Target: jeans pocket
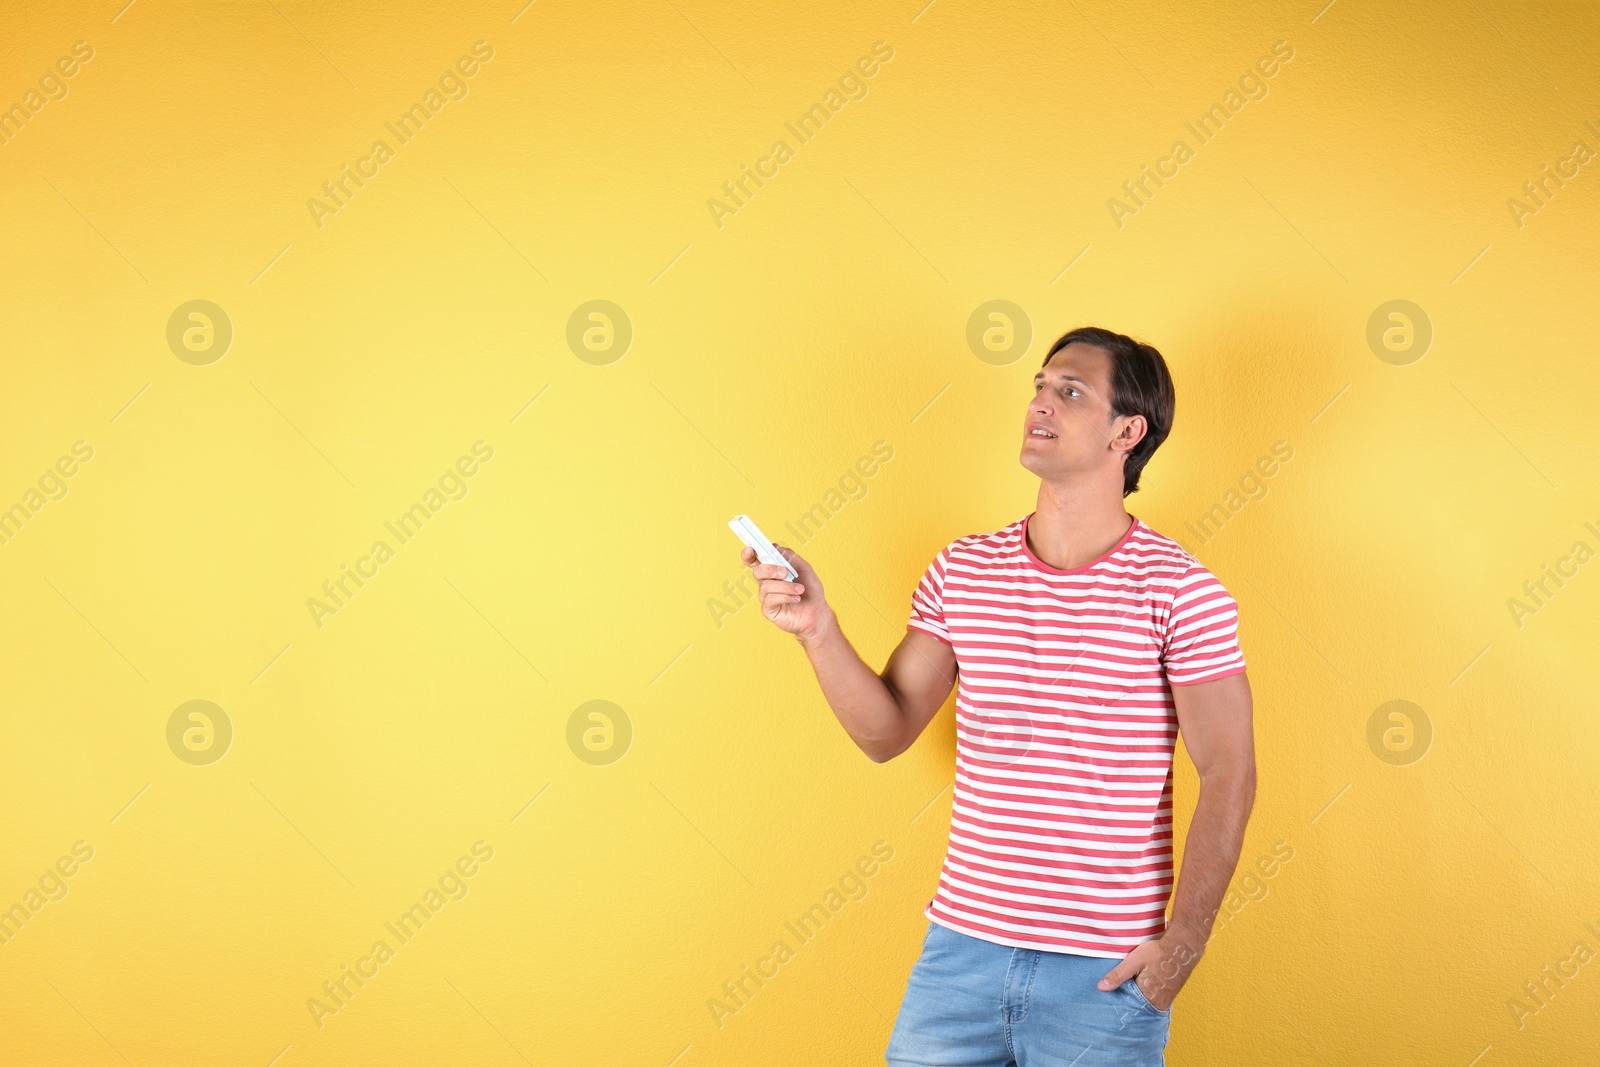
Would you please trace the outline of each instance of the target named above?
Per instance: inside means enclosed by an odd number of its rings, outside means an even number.
[[[1128,979],[1126,986],[1141,1004],[1152,1013],[1165,1017],[1170,1015],[1171,1008],[1164,1010],[1156,1007],[1143,992],[1139,986],[1136,976]]]

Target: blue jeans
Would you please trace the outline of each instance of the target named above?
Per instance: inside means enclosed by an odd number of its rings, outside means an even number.
[[[920,957],[914,965],[885,1056],[891,1067],[1134,1067],[1161,1065],[1169,1034],[1169,1015],[1150,1004],[1132,978],[1112,991],[1100,991],[1096,984],[1119,960],[1005,946],[965,935],[930,921]]]

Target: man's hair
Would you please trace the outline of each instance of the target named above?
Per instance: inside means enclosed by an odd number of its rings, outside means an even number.
[[[1175,391],[1167,366],[1160,352],[1154,347],[1119,333],[1097,327],[1079,327],[1061,336],[1046,353],[1042,366],[1047,366],[1056,352],[1074,342],[1090,344],[1107,352],[1112,362],[1110,407],[1113,416],[1141,415],[1146,420],[1146,435],[1126,454],[1124,462],[1124,497],[1138,490],[1140,472],[1171,431],[1175,406]]]

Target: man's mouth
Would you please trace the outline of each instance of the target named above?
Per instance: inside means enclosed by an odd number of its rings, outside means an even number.
[[[1030,428],[1028,436],[1052,439],[1056,439],[1056,435],[1040,428]]]

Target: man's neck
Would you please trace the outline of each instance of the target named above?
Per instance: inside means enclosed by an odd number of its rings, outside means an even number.
[[[1084,566],[1103,556],[1126,536],[1133,518],[1124,508],[1120,480],[1115,485],[1041,482],[1035,511],[1027,524],[1028,546],[1035,556],[1051,567],[1073,569]]]

